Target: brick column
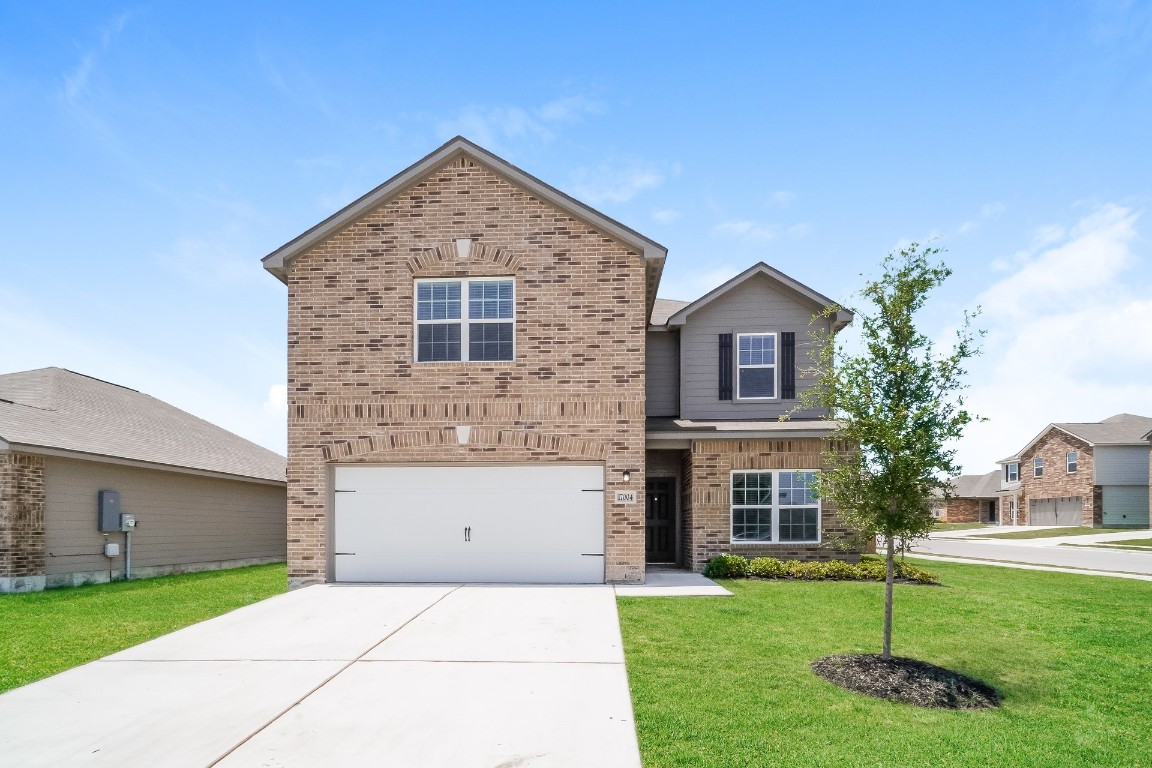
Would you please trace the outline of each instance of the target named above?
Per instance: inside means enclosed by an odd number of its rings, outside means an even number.
[[[44,461],[43,457],[0,451],[0,592],[20,592],[44,589]]]

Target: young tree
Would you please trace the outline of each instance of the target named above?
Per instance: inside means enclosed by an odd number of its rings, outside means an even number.
[[[915,327],[915,316],[932,290],[942,284],[952,271],[943,263],[931,264],[942,251],[914,244],[885,258],[882,277],[867,282],[859,295],[871,306],[855,312],[863,349],[853,355],[830,333],[816,333],[817,362],[816,385],[801,396],[799,407],[826,407],[840,425],[832,438],[848,450],[825,450],[825,468],[817,480],[820,497],[836,503],[843,520],[866,537],[882,536],[887,543],[883,659],[891,659],[893,584],[897,544],[928,535],[934,523],[929,507],[935,490],[947,493],[950,477],[958,474],[954,448],[947,447],[975,417],[964,408],[964,361],[980,353],[976,339],[983,334],[969,329],[974,314],[966,311],[950,354],[938,354],[930,340]],[[833,315],[838,306],[825,310]]]

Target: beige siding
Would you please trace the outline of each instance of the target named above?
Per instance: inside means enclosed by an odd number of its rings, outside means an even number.
[[[45,462],[45,574],[79,573],[123,568],[123,556],[112,560],[103,556],[104,535],[97,530],[97,491],[104,489],[120,491],[122,512],[135,514],[140,526],[133,535],[132,569],[251,559],[284,559],[286,546],[285,487],[122,466],[100,462],[48,457]],[[111,533],[108,540],[123,543],[125,534]]]

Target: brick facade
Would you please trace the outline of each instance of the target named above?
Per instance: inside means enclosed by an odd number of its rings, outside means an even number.
[[[288,559],[290,584],[297,586],[330,580],[331,466],[336,463],[416,463],[577,461],[603,463],[606,477],[606,578],[613,583],[644,580],[644,377],[647,277],[642,255],[464,156],[448,163],[295,259],[288,271]],[[414,280],[418,278],[506,276],[515,277],[515,360],[510,362],[414,363]],[[612,505],[615,490],[636,490],[639,504]],[[457,238],[472,238],[466,259],[457,249]],[[456,427],[472,427],[464,444]],[[629,484],[621,482],[624,469],[632,470]]]
[[[832,503],[823,502],[821,512],[821,544],[811,545],[732,543],[731,538],[731,471],[736,470],[819,470],[825,465],[820,451],[826,443],[818,438],[783,440],[754,439],[740,440],[696,440],[684,458],[684,503],[681,547],[684,554],[683,565],[700,572],[709,559],[727,552],[753,557],[767,556],[782,559],[819,560],[844,559],[855,562],[859,559],[859,549],[837,548],[836,542],[849,543],[852,533],[843,523]]]
[[[997,505],[997,499],[977,498],[964,498],[954,497],[947,500],[941,519],[949,523],[981,523],[996,522],[989,519],[989,504]]]
[[[44,457],[4,451],[0,453],[0,591],[19,591],[42,588],[44,561],[44,512],[45,504]]]
[[[1086,442],[1059,429],[1052,428],[1032,447],[1020,455],[1020,488],[1016,495],[1018,507],[1018,525],[1029,525],[1030,500],[1079,497],[1084,501],[1080,524],[1087,526],[1101,526],[1103,521],[1102,490],[1093,484],[1094,464],[1092,447]],[[1067,455],[1068,451],[1076,451],[1078,455],[1077,471],[1072,473],[1067,472]],[[1036,457],[1044,458],[1044,468],[1042,477],[1034,477],[1034,461]],[[1009,516],[1003,524],[1012,524]]]

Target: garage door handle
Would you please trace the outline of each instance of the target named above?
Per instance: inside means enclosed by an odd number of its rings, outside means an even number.
[[[333,554],[338,556],[342,555],[346,555],[347,556],[352,555],[356,555],[356,553],[354,552],[336,552]]]
[[[604,553],[581,553],[581,556],[604,557]]]
[[[471,531],[471,527],[464,527],[464,542],[470,542]]]

